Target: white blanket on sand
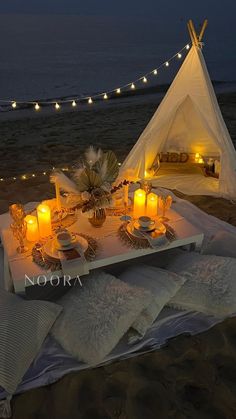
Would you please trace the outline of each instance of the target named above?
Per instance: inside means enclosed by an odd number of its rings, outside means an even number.
[[[208,329],[223,320],[221,319],[195,312],[171,310],[164,308],[153,325],[144,338],[139,342],[133,345],[129,345],[122,339],[117,346],[105,360],[105,362],[110,362],[114,360],[127,358],[159,348],[165,344],[168,339],[184,333],[188,333],[192,335],[199,333]],[[79,363],[71,357],[65,353],[53,339],[49,337],[44,344],[40,353],[28,371],[17,391],[17,393],[23,392],[27,390],[52,383],[71,371],[76,371],[87,368],[86,364]],[[236,228],[212,216],[208,215],[190,203],[175,196],[174,194],[170,193],[174,198],[173,208],[198,228],[205,234],[205,240],[209,240],[217,231],[222,230],[236,234]],[[0,399],[5,397],[4,391],[0,389]],[[161,188],[160,190],[155,193],[161,192]]]

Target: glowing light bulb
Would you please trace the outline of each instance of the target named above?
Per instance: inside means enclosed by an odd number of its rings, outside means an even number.
[[[107,100],[108,99],[108,95],[106,93],[103,95],[103,99]]]
[[[88,103],[91,104],[93,103],[93,101],[91,97],[88,99]]]
[[[158,71],[157,73],[157,69],[154,69],[153,72],[154,75],[157,75]]]
[[[46,175],[46,172],[43,172],[43,175]]]
[[[14,107],[14,110],[17,106],[16,102],[15,101],[11,103],[13,104],[11,105],[13,109]]]
[[[22,180],[26,180],[26,175],[22,175]]]
[[[169,62],[167,62],[169,61],[165,62],[165,66],[168,67],[169,66]]]
[[[34,107],[37,112],[40,108],[39,104],[37,102]]]
[[[72,102],[72,107],[76,107],[77,105],[76,101],[74,99]]]
[[[147,83],[147,79],[144,75],[143,80],[144,81],[142,82]]]
[[[55,105],[55,109],[58,110],[60,109],[60,107],[59,103],[56,102]]]
[[[188,43],[186,46],[187,51],[188,50],[190,49],[190,45]]]
[[[33,174],[32,173],[32,177],[35,177],[37,175]]]
[[[135,84],[133,82],[131,85],[131,89],[135,89]]]
[[[119,88],[117,88],[116,91],[117,94],[120,94],[121,93],[121,89]]]
[[[178,58],[181,59],[182,58],[182,54],[180,53],[178,53]]]
[[[5,180],[2,178],[0,180],[2,182]]]

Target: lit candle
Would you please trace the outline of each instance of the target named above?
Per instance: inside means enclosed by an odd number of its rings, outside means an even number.
[[[60,190],[59,185],[57,181],[55,181],[55,186],[56,196],[57,210],[60,211],[61,211],[61,203]]]
[[[34,242],[38,240],[39,238],[38,224],[37,217],[35,216],[28,215],[25,217],[26,225],[27,223],[26,239],[30,242]]]
[[[128,206],[128,198],[129,188],[129,184],[125,184],[124,186],[123,184],[124,198],[123,196],[124,201],[124,205],[127,206]]]
[[[147,207],[146,212],[147,216],[151,217],[155,217],[157,214],[157,208],[158,198],[156,194],[155,193],[151,193],[147,195]]]
[[[138,218],[141,216],[145,215],[146,210],[145,212],[146,197],[146,193],[145,191],[141,189],[137,189],[134,194],[134,216]]]
[[[41,238],[45,238],[51,235],[52,234],[51,223],[51,213],[50,208],[46,205],[40,204],[37,208],[37,212],[39,229],[39,233]]]
[[[195,156],[195,162],[199,162],[199,158],[201,157],[199,153],[196,153]]]
[[[204,162],[204,160],[201,156],[198,161],[199,164],[203,164]]]

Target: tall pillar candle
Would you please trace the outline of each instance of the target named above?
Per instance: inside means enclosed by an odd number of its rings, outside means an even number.
[[[56,197],[57,210],[60,211],[61,211],[61,203],[60,188],[58,182],[59,181],[55,181],[55,185]]]
[[[138,218],[141,216],[145,215],[146,211],[146,193],[145,191],[141,189],[137,189],[134,194],[134,208],[133,213],[134,211],[134,217]]]
[[[40,204],[37,208],[37,212],[39,229],[39,233],[41,238],[45,238],[51,235],[52,234],[51,221],[51,213],[50,208],[46,205]]]
[[[37,217],[36,216],[28,215],[25,218],[26,226],[27,224],[26,239],[30,242],[34,242],[38,240],[39,238],[39,234]]]
[[[155,217],[157,215],[157,211],[158,197],[155,193],[149,193],[147,196],[147,200],[146,215],[150,217]]]

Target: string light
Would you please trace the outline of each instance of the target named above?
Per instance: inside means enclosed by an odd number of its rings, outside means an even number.
[[[0,178],[0,181],[3,182],[5,180],[2,178]]]
[[[141,80],[144,84],[148,82],[148,75],[157,75],[159,71],[162,67],[169,67],[171,61],[176,58],[182,58],[182,52],[190,49],[190,44],[187,44],[180,50],[166,61],[165,61],[156,68],[149,72],[144,76],[137,78],[134,82],[130,82],[118,88],[110,90],[106,93],[98,93],[92,96],[94,98],[86,96],[78,97],[72,100],[72,99],[59,100],[59,103],[52,101],[52,102],[40,100],[40,104],[38,102],[27,102],[18,100],[18,102],[10,100],[6,100],[0,99],[0,103],[6,103],[10,105],[14,109],[18,107],[18,105],[33,105],[35,110],[38,111],[40,110],[40,105],[44,104],[47,105],[51,104],[54,105],[55,109],[58,110],[61,108],[61,104],[65,103],[70,103],[72,107],[76,107],[79,101],[87,101],[88,104],[92,104],[94,99],[98,97],[103,97],[103,99],[109,99],[111,93],[121,94],[121,90],[131,88],[129,89],[136,90],[136,83],[139,83]]]
[[[27,179],[26,175],[22,175],[22,180],[26,180]]]

